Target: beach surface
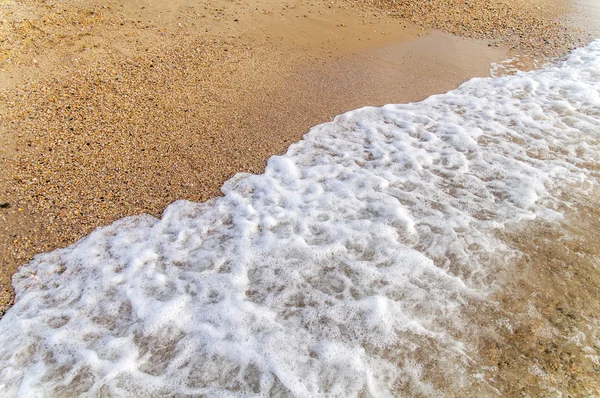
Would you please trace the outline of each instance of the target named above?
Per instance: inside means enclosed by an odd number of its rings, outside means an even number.
[[[237,172],[260,172],[270,155],[283,153],[289,144],[300,139],[307,129],[342,112],[362,106],[417,101],[435,93],[443,93],[472,77],[489,75],[489,64],[517,55],[530,61],[518,60],[516,67],[530,67],[535,57],[563,54],[585,38],[574,30],[565,30],[558,41],[542,46],[527,46],[522,41],[538,43],[542,36],[566,28],[555,22],[565,6],[522,8],[518,1],[500,14],[492,7],[474,3],[471,11],[483,15],[475,25],[455,9],[429,2],[427,8],[400,10],[393,3],[305,2],[196,3],[180,2],[118,2],[62,1],[46,4],[5,0],[1,4],[3,10],[0,84],[2,99],[1,152],[5,169],[0,177],[1,213],[1,308],[8,309],[12,296],[10,278],[17,268],[31,259],[34,254],[66,246],[99,227],[127,215],[146,213],[159,216],[166,205],[178,199],[203,201],[220,194],[221,184]],[[429,29],[433,27],[478,39],[468,39]],[[537,29],[523,36],[521,25],[528,23]]]
[[[287,2],[252,1],[248,2],[131,1],[127,2],[58,1],[50,3],[2,1],[0,57],[0,155],[4,169],[0,175],[0,289],[0,310],[2,314],[12,305],[11,276],[37,254],[70,245],[98,227],[130,215],[145,213],[159,217],[167,205],[181,198],[200,203],[220,195],[223,183],[238,172],[261,174],[269,157],[283,153],[312,127],[346,111],[363,106],[413,102],[452,89],[472,77],[490,75],[490,63],[498,63],[497,74],[535,67],[585,44],[591,36],[567,21],[587,27],[580,19],[568,17],[574,12],[571,4],[546,1],[482,2],[429,1],[409,3],[387,1]],[[518,327],[481,339],[479,344],[495,386],[508,395],[552,390],[591,394],[599,390],[593,375],[598,366],[572,340],[574,330],[579,331],[596,322],[595,284],[581,286],[582,281],[594,270],[593,260],[573,269],[581,260],[580,251],[596,257],[598,246],[580,245],[596,229],[593,206],[583,202],[567,211],[569,224],[578,226],[568,234],[551,224],[530,224],[521,232],[508,231],[501,239],[523,252],[524,272],[514,282],[514,294],[496,297],[503,305],[474,310],[473,318],[482,323],[511,318]],[[536,365],[550,377],[518,382],[520,374]],[[572,249],[559,261],[550,243],[560,238]],[[550,267],[550,279],[535,279],[541,267]],[[550,319],[554,333],[551,337],[534,331],[546,327]],[[531,305],[541,314],[531,323]],[[565,291],[552,297],[533,293]]]

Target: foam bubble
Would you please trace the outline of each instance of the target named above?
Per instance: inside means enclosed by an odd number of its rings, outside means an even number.
[[[418,103],[355,110],[314,128],[285,155],[271,158],[263,175],[239,174],[223,186],[224,196],[204,203],[176,202],[166,209],[161,220],[145,215],[127,218],[97,230],[71,247],[39,255],[15,275],[16,303],[0,322],[0,393],[5,396],[89,396],[244,395],[346,396],[437,395],[439,384],[451,388],[486,382],[469,370],[472,336],[478,329],[463,317],[464,308],[491,292],[490,278],[512,252],[495,238],[496,231],[521,220],[557,218],[563,191],[583,192],[596,183],[587,167],[598,164],[600,115],[600,41],[574,52],[564,65],[508,77],[471,80],[456,90]]]

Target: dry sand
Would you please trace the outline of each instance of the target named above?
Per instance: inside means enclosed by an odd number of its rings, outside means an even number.
[[[260,173],[269,156],[284,152],[290,143],[299,140],[308,128],[344,111],[366,105],[413,101],[453,88],[470,77],[488,75],[490,62],[517,55],[530,60],[559,56],[588,39],[584,33],[557,21],[570,10],[565,4],[546,0],[422,0],[410,2],[388,0],[342,1],[280,1],[252,0],[244,3],[225,0],[194,2],[190,0],[123,1],[59,0],[51,2],[0,0],[0,155],[3,167],[0,177],[0,316],[11,304],[10,276],[37,253],[69,245],[95,228],[122,217],[145,212],[159,216],[166,205],[178,199],[202,201],[220,194],[220,185],[238,171]],[[596,321],[597,303],[586,310],[582,300],[593,296],[593,287],[581,290],[581,276],[564,288],[585,293],[576,297],[535,295],[531,305],[542,315],[532,322],[525,307],[535,291],[552,292],[566,275],[584,271],[574,268],[575,258],[562,261],[572,266],[559,268],[549,243],[562,233],[553,226],[530,225],[539,240],[534,246],[518,239],[525,233],[506,236],[505,240],[531,255],[523,260],[528,269],[515,284],[516,295],[498,296],[501,306],[475,311],[474,318],[491,325],[499,319],[509,318],[519,325],[517,334],[495,328],[480,343],[491,381],[504,395],[536,394],[548,385],[568,393],[598,392],[592,373],[600,370],[568,341],[573,332]],[[534,365],[542,367],[551,377],[515,382]],[[557,331],[551,338],[530,331],[551,321]],[[529,278],[543,267],[552,267],[549,278]],[[584,235],[590,225],[575,232]]]

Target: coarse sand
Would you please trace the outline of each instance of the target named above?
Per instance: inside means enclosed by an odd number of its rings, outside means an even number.
[[[57,0],[52,2],[0,0],[0,156],[3,166],[0,175],[0,316],[9,308],[13,298],[9,280],[19,266],[31,260],[35,254],[71,244],[98,227],[125,216],[146,212],[158,217],[167,205],[178,199],[203,201],[220,194],[221,184],[237,172],[260,173],[269,157],[284,152],[290,143],[299,140],[308,128],[347,110],[362,106],[419,100],[435,93],[448,91],[471,77],[489,75],[489,63],[511,58],[523,60],[522,67],[531,67],[584,44],[590,38],[585,32],[567,24],[561,19],[572,11],[569,3],[549,0],[443,0],[245,1],[134,0],[128,1]],[[561,383],[568,373],[575,392],[586,393],[597,387],[592,383],[593,365],[569,366],[579,354],[567,341],[559,351],[536,351],[555,343],[525,334],[513,338],[499,334],[479,343],[506,394],[536,393],[535,384],[514,383],[532,363],[544,363]],[[546,286],[534,286],[536,262],[531,259],[520,283],[522,296],[500,298],[504,305],[473,316],[483,319],[527,312],[522,303],[536,289],[556,289],[559,279],[546,280]],[[536,246],[512,236],[504,237],[524,251],[551,256],[547,238],[560,233],[550,227],[531,226],[539,232]],[[545,318],[557,319],[557,329],[569,330],[570,308],[560,297],[538,303],[547,307]],[[521,330],[533,327],[522,319]]]

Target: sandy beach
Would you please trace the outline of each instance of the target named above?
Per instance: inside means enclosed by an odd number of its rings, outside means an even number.
[[[489,76],[491,63],[514,59],[514,66],[525,70],[560,57],[590,40],[590,34],[563,21],[573,11],[571,3],[545,0],[396,2],[392,1],[265,1],[122,1],[58,0],[48,4],[31,1],[0,0],[0,156],[3,166],[0,181],[0,316],[9,309],[14,298],[9,278],[35,255],[71,244],[101,226],[130,215],[146,213],[159,217],[166,206],[179,199],[201,202],[220,195],[222,183],[238,172],[261,173],[269,156],[283,153],[312,127],[346,111],[363,106],[411,102],[450,90],[472,77]],[[537,363],[555,378],[546,380],[554,389],[592,395],[600,389],[593,376],[599,367],[568,341],[568,331],[592,322],[599,305],[567,292],[578,289],[584,272],[543,260],[542,266],[554,267],[551,280],[532,283],[540,258],[557,258],[548,244],[561,234],[549,226],[531,225],[537,233],[502,237],[530,255],[525,261],[527,269],[516,282],[523,296],[499,297],[504,306],[474,311],[481,323],[528,312],[523,303],[535,290],[554,291],[573,271],[583,274],[567,283],[565,297],[537,297],[536,305],[547,310],[540,319],[551,319],[561,338],[530,337],[533,324],[521,318],[521,337],[498,334],[480,342],[498,386],[508,396],[540,393],[537,381],[514,382],[522,371]],[[597,230],[595,209],[584,202],[570,223],[585,226],[572,233],[584,240],[587,230]],[[534,244],[521,238],[532,235],[540,237]],[[576,254],[560,263],[576,263]],[[584,295],[594,298],[592,287]],[[551,343],[560,348],[545,351]],[[577,246],[575,237],[567,244]]]
[[[255,3],[239,6],[224,2],[190,6],[186,3],[123,3],[67,2],[44,6],[4,1],[2,53],[2,158],[6,168],[1,177],[2,211],[2,308],[11,301],[10,275],[37,253],[68,245],[96,228],[122,217],[145,212],[159,216],[165,206],[177,199],[202,201],[219,194],[222,183],[237,172],[259,172],[270,155],[282,153],[289,144],[301,138],[308,128],[347,110],[366,105],[414,101],[449,90],[471,77],[488,75],[490,62],[500,62],[515,53],[528,58],[562,54],[584,39],[569,30],[556,42],[541,46],[521,42],[539,43],[540,37],[560,29],[554,19],[565,9],[544,7],[544,13],[521,8],[520,3],[498,15],[481,6],[471,7],[486,18],[469,18],[450,9],[447,16],[431,2],[427,8],[402,10],[389,3]],[[525,37],[514,26],[535,25],[535,31]],[[477,39],[466,39],[426,29],[432,27]]]

